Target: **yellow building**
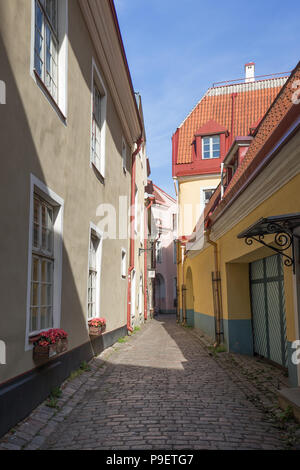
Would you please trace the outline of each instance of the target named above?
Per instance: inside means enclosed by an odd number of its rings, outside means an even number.
[[[184,219],[185,201],[192,204],[195,213],[190,217],[190,226],[183,226],[178,261],[179,312],[182,320],[192,326],[199,328],[218,342],[224,342],[229,351],[245,354],[258,354],[287,369],[291,385],[300,385],[300,369],[295,360],[293,342],[299,338],[299,268],[300,200],[299,196],[300,174],[300,107],[295,85],[300,76],[300,68],[298,64],[263,118],[252,128],[246,137],[233,137],[230,147],[223,158],[221,182],[213,194],[200,218],[195,209],[199,198],[198,184],[180,181],[178,198],[181,224]],[[175,157],[173,148],[173,163]]]

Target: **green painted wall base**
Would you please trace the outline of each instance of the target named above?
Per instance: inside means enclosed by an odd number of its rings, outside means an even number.
[[[233,320],[223,319],[224,341],[227,346],[229,351],[231,352],[248,355],[253,355],[253,343],[252,326],[251,319],[239,320]]]
[[[298,385],[298,378],[297,365],[292,363],[292,356],[296,349],[292,349],[292,342],[288,341],[287,344],[288,365],[288,370],[289,382],[293,387],[297,387]]]
[[[252,324],[251,319],[239,320],[233,320],[223,319],[222,322],[223,323],[224,343],[227,347],[229,352],[253,356],[254,353],[253,348],[253,343]],[[187,325],[198,329],[202,331],[213,340],[215,340],[215,321],[214,317],[196,312],[192,310],[187,310],[186,315]],[[298,385],[297,366],[292,363],[292,354],[294,353],[294,349],[292,349],[292,343],[288,341],[288,347],[287,351],[288,357],[288,367],[289,383],[294,387]],[[183,314],[181,309],[179,313],[180,322],[183,322]]]
[[[161,310],[160,309],[159,314],[176,314],[177,310],[176,312],[176,309],[172,309],[174,310]]]

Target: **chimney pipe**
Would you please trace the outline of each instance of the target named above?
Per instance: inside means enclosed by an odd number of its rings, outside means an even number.
[[[245,65],[245,83],[250,83],[255,81],[255,64],[254,62],[250,62],[246,64]]]

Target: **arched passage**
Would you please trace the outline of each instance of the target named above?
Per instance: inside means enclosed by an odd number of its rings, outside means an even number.
[[[187,269],[186,278],[186,319],[187,325],[192,326],[194,326],[194,298],[193,281],[193,277],[191,268],[190,267]]]
[[[164,312],[166,308],[166,296],[165,281],[163,276],[159,273],[157,273],[155,279],[155,311],[158,313]]]

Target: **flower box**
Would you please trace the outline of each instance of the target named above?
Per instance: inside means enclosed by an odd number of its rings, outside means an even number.
[[[34,351],[33,349],[34,359],[37,360],[48,360],[56,355],[57,355],[57,349],[56,344],[50,344],[47,346],[40,346],[38,345],[34,346]]]
[[[90,320],[88,323],[89,331],[89,335],[92,336],[100,336],[106,329],[106,320],[103,318],[97,318]]]
[[[92,336],[99,336],[105,331],[105,327],[93,327],[89,326],[89,335]]]
[[[50,329],[50,330],[42,332],[34,338],[31,338],[31,342],[33,341],[34,346],[33,353],[34,360],[48,360],[58,354],[65,352],[68,348],[68,342],[67,338],[68,334],[64,330],[60,329]]]
[[[56,344],[56,349],[58,354],[65,352],[68,350],[68,340],[66,339],[59,339],[57,343]]]

